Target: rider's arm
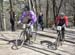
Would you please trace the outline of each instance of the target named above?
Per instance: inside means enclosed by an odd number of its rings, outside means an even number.
[[[66,26],[68,26],[68,18],[69,17],[65,16],[64,15],[65,21]]]
[[[57,26],[59,23],[59,21],[60,17],[58,16],[57,15],[55,22]]]
[[[31,19],[30,24],[30,25],[35,23],[37,19],[36,14],[32,11],[30,11],[32,21]]]
[[[19,19],[19,22],[22,22],[23,20],[26,15],[26,14],[27,13],[23,12]]]

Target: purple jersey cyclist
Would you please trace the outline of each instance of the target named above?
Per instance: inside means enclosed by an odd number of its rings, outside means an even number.
[[[19,22],[23,23],[21,22],[25,21],[23,20],[27,18],[28,20],[29,19],[27,23],[30,23],[28,24],[33,25],[36,21],[37,20],[36,15],[32,10],[30,10],[28,6],[25,6],[25,9],[22,14],[19,20]],[[28,18],[28,17],[29,17],[30,18]]]
[[[27,23],[31,28],[33,32],[33,26],[36,22],[37,18],[35,13],[31,10],[30,11],[29,6],[25,6],[25,8],[20,18],[19,17],[19,22],[17,23],[22,23],[27,20],[24,19],[28,19]]]

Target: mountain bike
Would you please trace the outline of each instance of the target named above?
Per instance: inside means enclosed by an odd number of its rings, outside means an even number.
[[[16,49],[18,49],[22,47],[22,46],[26,44],[27,45],[28,44],[32,44],[33,43],[30,39],[35,36],[34,40],[35,39],[36,41],[36,34],[34,35],[31,31],[30,25],[29,27],[26,23],[25,29],[22,31],[21,32],[18,38],[16,39],[15,44]],[[34,31],[34,33],[35,33],[35,32]]]
[[[55,49],[57,49],[61,44],[62,46],[62,38],[64,34],[63,32],[62,34],[62,26],[57,26],[57,31],[58,37],[56,38],[55,45]]]

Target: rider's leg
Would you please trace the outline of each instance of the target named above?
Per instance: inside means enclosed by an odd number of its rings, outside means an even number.
[[[33,25],[30,25],[30,31],[33,32],[34,30],[34,29]]]
[[[62,41],[64,41],[65,35],[65,28],[63,26],[62,31]]]
[[[30,27],[30,36],[32,37],[33,32],[34,30],[34,26],[32,24]]]
[[[30,39],[27,31],[28,31],[28,29],[24,31],[26,32],[23,34],[26,34],[26,38],[27,37],[25,41],[26,42],[28,42]],[[26,24],[23,24],[23,27],[21,28],[25,29],[26,28]]]
[[[22,27],[24,30],[26,26],[24,23]]]

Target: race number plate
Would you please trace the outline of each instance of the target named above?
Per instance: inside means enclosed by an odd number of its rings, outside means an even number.
[[[63,28],[61,26],[57,26],[57,30],[61,31],[60,30]]]

